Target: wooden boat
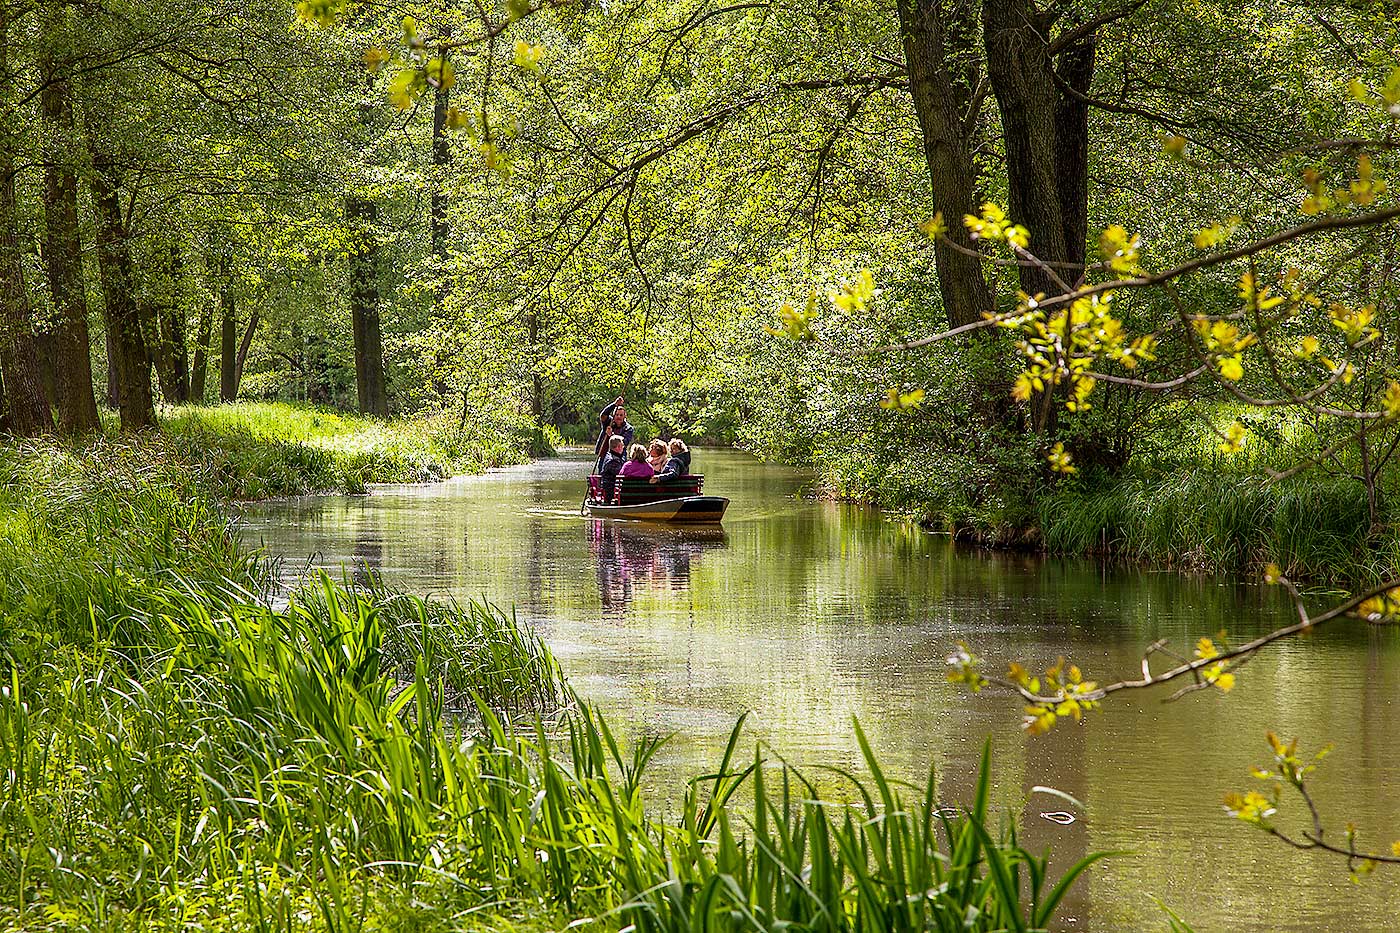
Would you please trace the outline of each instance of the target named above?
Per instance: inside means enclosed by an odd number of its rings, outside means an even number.
[[[593,517],[681,523],[717,523],[721,521],[729,503],[728,498],[702,495],[703,475],[688,475],[656,484],[641,479],[619,478],[612,501],[604,502],[598,475],[589,477],[589,497],[583,502],[583,510]]]

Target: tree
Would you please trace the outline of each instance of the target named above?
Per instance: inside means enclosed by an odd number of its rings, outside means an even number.
[[[90,354],[89,316],[82,260],[83,254],[79,230],[78,185],[74,165],[80,151],[67,72],[69,68],[49,55],[43,61],[44,78],[40,98],[45,134],[44,198],[45,216],[44,260],[56,318],[50,332],[51,369],[54,375],[58,426],[64,433],[79,434],[99,430],[99,424]],[[63,10],[51,11],[45,27],[54,36],[67,27]]]
[[[151,381],[151,359],[135,294],[135,273],[130,250],[129,229],[119,198],[120,171],[113,158],[99,148],[93,152],[93,171],[90,179],[97,222],[96,240],[98,263],[104,299],[104,318],[109,338],[110,365],[115,377],[122,431],[135,431],[155,426],[156,422]]]
[[[360,412],[380,417],[388,417],[388,401],[384,372],[382,339],[379,316],[378,249],[374,227],[378,217],[377,207],[372,201],[351,196],[346,199],[346,220],[351,229],[350,264],[351,293],[350,298],[352,319],[358,405]]]
[[[53,421],[44,389],[23,266],[18,224],[16,196],[15,135],[9,126],[0,126],[0,193],[0,332],[0,373],[3,377],[9,431],[21,435],[33,435],[52,430]],[[10,8],[0,4],[0,75],[9,76]]]

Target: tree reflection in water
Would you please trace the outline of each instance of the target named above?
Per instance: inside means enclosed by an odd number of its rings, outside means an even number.
[[[689,588],[692,565],[705,551],[725,547],[727,543],[723,528],[654,525],[596,519],[589,522],[588,531],[590,549],[594,557],[602,609],[605,617],[620,618],[625,614],[638,590],[683,592]]]

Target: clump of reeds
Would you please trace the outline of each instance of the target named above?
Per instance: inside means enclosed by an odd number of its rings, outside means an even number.
[[[1107,554],[1206,571],[1237,571],[1274,562],[1293,575],[1326,578],[1366,577],[1385,570],[1385,555],[1375,549],[1364,488],[1354,480],[1304,474],[1273,483],[1264,474],[1222,473],[1203,470],[1178,470],[1150,477],[1132,475],[1063,486],[1042,497],[1038,504],[1043,541],[1048,550],[1062,553]]]

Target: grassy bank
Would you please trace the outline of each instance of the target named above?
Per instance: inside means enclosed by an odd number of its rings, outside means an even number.
[[[1264,476],[1222,474],[1202,469],[1183,469],[1154,476],[1133,475],[1063,486],[1047,492],[1037,500],[1038,528],[1044,548],[1054,553],[1107,555],[1192,571],[1254,571],[1271,562],[1279,565],[1290,577],[1323,580],[1379,580],[1400,566],[1400,541],[1391,529],[1372,529],[1364,489],[1352,479],[1321,476],[1301,476],[1271,484]]]
[[[816,463],[830,494],[873,503],[983,546],[1040,550],[1053,554],[1102,556],[1193,572],[1252,573],[1275,562],[1292,578],[1331,582],[1369,583],[1400,571],[1400,534],[1391,518],[1397,494],[1393,469],[1376,478],[1374,515],[1355,451],[1342,451],[1322,465],[1279,480],[1273,478],[1315,455],[1320,444],[1307,426],[1279,417],[1268,423],[1254,418],[1246,449],[1235,454],[1222,453],[1220,437],[1203,420],[1145,437],[1138,454],[1113,469],[1087,464],[1073,477],[1051,475],[1028,437],[989,437],[982,446],[955,456],[939,445],[865,438],[851,448],[818,455]],[[1212,419],[1224,426],[1242,414],[1222,405]]]
[[[282,403],[238,403],[209,407],[188,407],[171,410],[162,420],[162,430],[174,452],[201,470],[201,477],[212,489],[229,498],[249,499],[330,491],[363,492],[367,484],[436,481],[450,476],[477,473],[493,467],[520,463],[552,451],[552,440],[525,418],[501,412],[485,412],[462,426],[456,418],[446,416],[383,421]]]
[[[0,453],[0,802],[0,928],[32,930],[347,930],[618,929],[1000,930],[1044,927],[1074,877],[1053,885],[1042,859],[1019,848],[1012,833],[989,830],[987,766],[967,816],[938,809],[933,778],[913,790],[887,781],[867,749],[868,780],[850,785],[851,806],[831,806],[795,769],[765,767],[742,752],[739,727],[716,769],[689,782],[683,804],[662,817],[650,803],[646,776],[659,742],[620,743],[603,720],[577,701],[558,713],[562,687],[546,648],[492,606],[427,603],[378,586],[355,588],[319,578],[275,606],[267,601],[268,566],[234,542],[198,473],[139,443],[99,445],[79,454],[58,446],[9,447]]]

